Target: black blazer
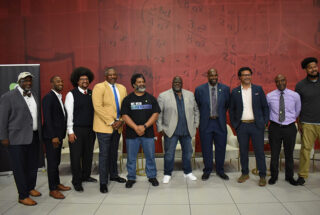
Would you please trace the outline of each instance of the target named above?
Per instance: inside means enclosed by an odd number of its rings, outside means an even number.
[[[55,93],[51,90],[47,95],[45,95],[42,101],[43,117],[43,135],[44,139],[51,139],[57,137],[60,139],[64,139],[66,135],[67,123],[67,113],[65,109],[65,116],[64,116],[62,108],[58,98]]]
[[[263,128],[267,125],[269,118],[269,109],[266,98],[265,94],[261,86],[253,85],[254,84],[251,85],[252,89],[252,105],[255,122],[256,126],[262,129]],[[243,111],[243,106],[242,97],[241,86],[237,86],[239,87],[234,88],[231,93],[230,106],[229,112],[230,114],[230,120],[233,127],[233,128],[237,130],[241,122],[241,119]]]

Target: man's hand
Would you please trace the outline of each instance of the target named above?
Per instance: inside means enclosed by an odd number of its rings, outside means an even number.
[[[62,143],[60,142],[58,137],[54,137],[56,138],[52,138],[52,143],[54,148],[58,148],[58,146]]]
[[[118,130],[123,124],[123,121],[118,120],[116,121],[112,124],[112,126],[114,130]]]
[[[5,140],[1,140],[1,142],[4,147],[8,147],[9,144],[9,140],[7,139],[3,139]]]
[[[75,134],[73,133],[68,135],[68,140],[70,143],[74,143],[77,138]]]
[[[303,134],[302,124],[301,123],[297,123],[298,127],[298,130],[301,135]]]
[[[135,132],[139,135],[137,136],[141,136],[144,135],[145,131],[144,125],[138,125],[135,130]]]

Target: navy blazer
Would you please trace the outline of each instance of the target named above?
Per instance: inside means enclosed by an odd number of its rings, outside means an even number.
[[[209,87],[209,83],[205,83],[205,84],[198,86],[195,90],[195,98],[199,109],[200,115],[200,123],[199,128],[200,132],[206,130],[210,115],[210,100]],[[222,131],[227,132],[226,123],[226,113],[229,107],[230,93],[230,88],[224,84],[218,83],[217,88],[217,94],[218,106],[217,104],[218,120]]]
[[[254,117],[255,122],[256,126],[262,129],[263,128],[267,125],[269,118],[269,109],[266,98],[265,94],[261,86],[251,84],[252,92],[252,105]],[[241,119],[243,111],[243,103],[242,99],[241,86],[237,86],[239,87],[234,88],[231,93],[230,106],[230,111],[229,109],[230,116],[230,120],[233,127],[233,128],[237,130],[241,122]]]
[[[65,114],[64,116],[63,111],[60,103],[58,98],[55,93],[51,90],[47,95],[45,95],[42,101],[43,117],[43,137],[46,139],[51,139],[57,137],[61,140],[65,138],[66,134],[67,124],[67,113],[65,109]]]

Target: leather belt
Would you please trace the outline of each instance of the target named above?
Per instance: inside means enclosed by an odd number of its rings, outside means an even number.
[[[217,119],[219,117],[217,116],[210,116],[209,119]]]
[[[270,121],[270,124],[283,128],[286,128],[291,126],[295,124],[295,122],[291,123],[287,125],[282,125],[277,123],[273,121]]]
[[[242,123],[254,123],[256,121],[254,120],[241,120]]]

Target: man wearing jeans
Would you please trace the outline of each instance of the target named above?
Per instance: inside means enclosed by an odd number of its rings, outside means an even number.
[[[199,112],[193,93],[187,90],[182,89],[183,84],[181,76],[175,76],[172,83],[172,88],[160,94],[158,98],[158,102],[161,109],[161,112],[157,121],[157,128],[164,136],[164,146],[165,150],[164,163],[164,174],[163,183],[169,183],[173,169],[175,152],[177,143],[179,139],[181,145],[184,176],[192,181],[198,179],[192,174],[191,163],[192,152],[193,152],[191,140],[195,136],[197,128],[199,124]]]
[[[123,85],[116,83],[117,79],[117,71],[111,67],[105,70],[105,75],[106,81],[95,85],[92,96],[92,100],[94,108],[94,114],[93,129],[97,134],[99,145],[99,166],[100,188],[100,193],[107,193],[108,189],[107,187],[109,176],[111,181],[114,181],[125,184],[126,180],[118,175],[117,164],[118,149],[120,136],[122,129],[123,122],[120,117],[120,107],[122,101],[127,94],[126,88]]]
[[[123,101],[121,111],[122,118],[127,123],[126,132],[127,162],[128,175],[127,176],[128,180],[126,184],[126,188],[131,188],[135,182],[136,176],[136,159],[141,144],[146,158],[146,173],[150,183],[154,186],[158,186],[159,184],[156,178],[157,172],[155,160],[155,151],[154,136],[153,125],[156,121],[160,112],[160,108],[155,98],[150,94],[145,91],[145,77],[141,74],[134,74],[131,79],[131,84],[134,88],[134,92],[128,95]]]

